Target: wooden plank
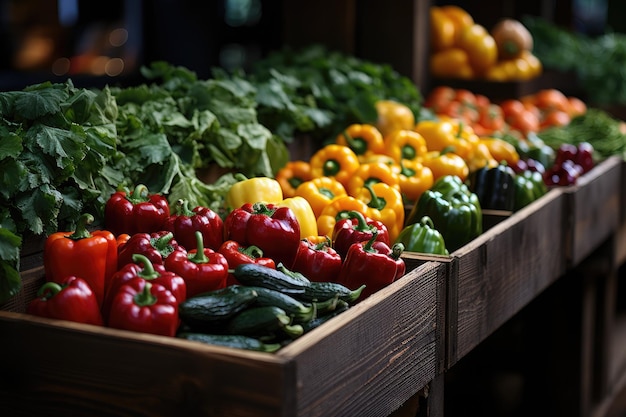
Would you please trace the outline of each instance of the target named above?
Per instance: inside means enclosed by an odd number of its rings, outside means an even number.
[[[620,224],[622,204],[622,173],[623,159],[616,157],[611,157],[599,164],[586,174],[579,178],[576,185],[565,188],[564,193],[567,198],[567,211],[571,217],[571,227],[567,227],[568,235],[568,250],[566,254],[568,266],[574,266],[578,264],[618,229]]]
[[[453,365],[563,274],[565,267],[563,248],[564,228],[567,223],[564,219],[564,201],[560,189],[553,189],[546,195],[496,225],[468,244],[451,254],[454,259],[448,279],[447,369]]]
[[[387,415],[394,411],[411,398],[440,372],[443,364],[443,341],[441,337],[443,319],[440,305],[436,302],[438,289],[445,280],[445,265],[431,262],[417,268],[399,280],[353,307],[335,319],[277,352],[278,356],[296,362],[297,371],[297,416],[357,415]]]

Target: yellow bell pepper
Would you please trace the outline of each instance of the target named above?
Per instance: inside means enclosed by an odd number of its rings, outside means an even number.
[[[403,228],[405,213],[404,202],[401,193],[396,189],[383,182],[366,184],[359,192],[357,198],[362,201],[368,206],[365,215],[370,218],[381,221],[388,229],[390,239],[393,243]]]
[[[434,52],[429,59],[429,70],[434,77],[445,78],[472,79],[475,77],[475,73],[470,63],[468,52],[460,48],[454,47],[436,52]]]
[[[374,125],[366,124],[352,124],[336,137],[335,143],[339,145],[346,146],[348,147],[358,156],[369,154],[374,154],[383,153],[384,149],[383,137],[381,133]]]
[[[499,138],[487,137],[483,137],[479,139],[480,143],[485,145],[488,148],[490,153],[497,162],[505,161],[511,166],[516,164],[519,160],[520,156],[516,149],[514,145],[504,140]]]
[[[346,187],[349,179],[360,165],[357,155],[349,147],[336,144],[328,144],[313,154],[309,161],[311,168],[311,172],[314,178],[325,176],[334,177]]]
[[[475,145],[468,161],[466,161],[470,172],[475,171],[484,167],[491,168],[498,166],[498,161],[494,158],[490,152],[488,146],[480,142]]]
[[[415,116],[412,110],[406,105],[393,100],[380,100],[375,103],[375,107],[377,112],[377,120],[375,125],[383,136],[383,138],[397,130],[411,130],[415,124]]]
[[[361,164],[357,170],[353,174],[349,180],[346,189],[348,195],[355,196],[365,184],[372,183],[383,182],[400,191],[400,179],[397,173],[395,173],[390,165],[380,162],[375,162],[373,163]]]
[[[283,193],[283,197],[285,198],[294,197],[296,188],[302,183],[312,179],[311,169],[310,164],[306,161],[296,160],[294,161],[288,161],[285,166],[276,173],[275,178],[281,186]]]
[[[323,209],[335,198],[347,195],[347,193],[343,185],[334,178],[322,176],[305,182],[301,184],[296,188],[295,195],[305,198],[311,206],[316,217],[319,217]]]
[[[366,216],[368,209],[367,204],[361,200],[351,196],[347,195],[336,198],[328,205],[324,208],[317,220],[318,234],[323,236],[327,236],[332,239],[333,231],[337,220],[336,216],[342,212],[355,210]]]
[[[434,183],[434,177],[431,169],[425,166],[420,162],[416,160],[403,160],[402,162],[394,167],[400,178],[400,190],[405,200],[413,203],[417,201],[423,192],[431,188]]]
[[[476,75],[481,76],[487,72],[492,66],[496,64],[498,56],[497,46],[494,39],[486,28],[480,24],[474,23],[474,24],[462,30],[456,45],[467,52],[470,64],[475,71]]]
[[[469,168],[464,158],[452,152],[448,148],[441,151],[430,151],[425,157],[421,159],[421,163],[430,169],[433,175],[434,181],[446,175],[456,175],[464,182],[469,174]]]
[[[397,130],[384,138],[386,154],[392,157],[398,164],[402,159],[415,160],[421,156],[425,155],[428,151],[425,139],[417,132],[413,130],[401,129],[403,130]]]
[[[460,122],[451,119],[449,120],[425,120],[421,121],[415,126],[414,130],[420,134],[425,140],[428,151],[442,151],[443,149],[453,147],[454,153],[464,158],[468,158],[471,152],[473,140],[479,140],[476,135],[470,135],[470,132],[465,129]]]
[[[248,178],[239,172],[235,176],[239,181],[231,186],[226,196],[225,203],[228,211],[241,207],[245,203],[254,203],[258,202],[278,204],[283,200],[283,194],[282,189],[278,181],[273,178],[267,177],[258,177]]]
[[[383,154],[368,154],[370,155],[359,156],[360,164],[375,163],[380,162],[392,166],[396,164],[396,162],[391,156]]]
[[[291,208],[295,215],[300,225],[300,238],[302,239],[311,236],[318,236],[317,219],[313,210],[309,202],[304,198],[296,195],[295,197],[287,198],[277,205]],[[280,242],[276,243],[280,245]]]

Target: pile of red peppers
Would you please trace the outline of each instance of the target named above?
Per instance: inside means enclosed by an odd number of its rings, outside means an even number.
[[[189,208],[185,201],[179,201],[171,209],[164,195],[152,194],[142,184],[131,190],[121,190],[114,193],[105,204],[104,230],[92,230],[93,215],[85,214],[79,219],[74,231],[56,233],[49,236],[44,247],[44,263],[46,282],[28,308],[28,312],[46,317],[168,336],[175,336],[180,325],[178,305],[189,297],[238,284],[232,273],[236,266],[246,263],[255,263],[273,268],[281,267],[303,275],[312,281],[341,283],[353,291],[365,284],[362,299],[396,280],[406,273],[401,244],[391,245],[387,228],[383,223],[365,217],[357,211],[343,212],[338,215],[332,238],[325,236],[301,237],[301,227],[291,207],[268,203],[245,203],[222,217],[206,207]]]
[[[582,142],[576,145],[569,143],[563,144],[557,149],[554,164],[544,172],[544,181],[547,186],[566,186],[576,184],[578,177],[591,170],[594,166],[593,154],[594,150],[593,146],[587,142]]]

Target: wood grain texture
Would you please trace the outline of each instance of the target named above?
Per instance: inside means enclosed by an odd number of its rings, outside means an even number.
[[[453,365],[563,274],[565,267],[563,248],[564,230],[564,199],[560,189],[554,189],[543,197],[499,223],[465,246],[450,255],[454,258],[448,280],[447,368]]]

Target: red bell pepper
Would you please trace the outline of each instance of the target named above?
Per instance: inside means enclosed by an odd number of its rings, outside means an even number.
[[[139,183],[131,193],[124,190],[119,190],[112,194],[105,204],[104,211],[105,226],[117,236],[124,233],[131,235],[138,233],[150,233],[160,231],[165,220],[169,217],[170,213],[169,203],[165,197],[156,193],[151,194],[145,185]]]
[[[201,233],[196,230],[197,245],[197,249],[187,251],[182,247],[180,247],[167,257],[164,264],[166,269],[179,275],[185,280],[186,288],[186,299],[201,293],[212,291],[226,287],[229,266],[227,260],[222,254],[204,246]]]
[[[203,238],[204,246],[217,251],[223,241],[224,226],[222,218],[214,211],[206,207],[198,206],[190,210],[188,204],[188,200],[177,200],[174,211],[163,224],[163,230],[174,232],[174,237],[179,244],[183,246],[186,250],[196,249],[196,240],[195,231],[201,231]]]
[[[348,211],[339,213],[333,231],[333,247],[340,255],[344,260],[351,245],[356,243],[370,240],[376,229],[377,235],[376,240],[381,241],[391,246],[390,238],[387,227],[380,221],[369,218],[357,211]]]
[[[313,237],[304,238],[300,242],[299,248],[292,270],[302,274],[311,281],[324,282],[336,282],[339,276],[342,266],[342,258],[331,246],[331,242],[329,236],[320,236],[319,238]]]
[[[150,282],[142,278],[135,278],[121,286],[112,303],[108,322],[108,326],[114,328],[154,334],[168,336],[175,336],[180,321],[178,314],[178,302],[172,293],[162,285]]]
[[[134,254],[132,257],[132,262],[125,265],[112,276],[106,288],[105,297],[102,307],[102,312],[105,319],[109,317],[112,302],[122,286],[133,279],[137,278],[141,278],[150,282],[162,285],[172,293],[179,303],[186,299],[186,284],[183,278],[173,272],[166,270],[163,264],[154,264],[145,256],[141,254]]]
[[[97,300],[92,290],[86,281],[81,278],[74,276],[68,276],[59,283],[53,282],[48,282],[42,285],[37,293],[37,297],[30,302],[27,307],[27,313],[42,317],[66,320],[82,323],[98,325],[103,325],[103,320]]]
[[[152,233],[137,233],[131,236],[124,242],[120,242],[120,236],[129,236],[123,235],[118,236],[118,269],[120,269],[129,263],[133,263],[133,255],[140,254],[148,258],[152,264],[163,264],[165,258],[180,246],[177,241],[173,238],[173,233],[166,231],[161,231]]]
[[[270,268],[275,269],[276,265],[273,259],[263,256],[263,252],[260,248],[253,246],[244,247],[234,240],[227,240],[222,244],[218,250],[226,259],[230,270],[234,270],[237,265],[250,263],[262,265]],[[228,273],[227,285],[241,284],[239,282],[232,273]]]
[[[300,239],[300,226],[295,214],[291,208],[272,204],[256,203],[246,203],[229,213],[224,221],[225,240],[234,240],[245,246],[256,246],[262,249],[265,256],[273,259],[277,263],[282,263],[290,269],[293,264],[298,250]]]
[[[406,271],[406,267],[404,261],[400,256],[403,250],[403,244],[394,244],[392,248],[383,242],[376,241],[376,232],[369,240],[353,244],[350,248],[343,264],[339,277],[338,282],[351,289],[359,288],[362,284],[366,286],[361,295],[361,300],[366,298],[373,293],[390,284],[403,275]]]
[[[83,214],[79,218],[74,232],[57,232],[50,235],[46,240],[44,246],[44,265],[46,280],[61,283],[66,277],[74,275],[85,280],[94,293],[100,306],[103,300],[106,283],[117,269],[117,244],[115,236],[110,231],[104,230],[88,231],[86,226],[94,221],[94,217],[90,214]]]

